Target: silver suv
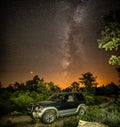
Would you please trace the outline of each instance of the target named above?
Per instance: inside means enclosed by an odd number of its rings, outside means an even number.
[[[48,123],[50,123],[54,122],[57,118],[67,116],[79,114],[79,115],[83,115],[85,113],[87,105],[86,107],[85,102],[85,100],[82,94],[83,93],[77,92],[71,92],[73,93],[67,92],[62,92],[64,93],[60,93],[54,94],[50,97],[48,101],[44,101],[36,103],[32,103],[28,106],[27,110],[29,114],[33,119],[35,118],[39,118],[42,122],[50,124]]]

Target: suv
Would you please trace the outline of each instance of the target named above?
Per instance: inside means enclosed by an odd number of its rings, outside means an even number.
[[[80,114],[78,115],[83,115],[85,113],[87,105],[86,107],[85,102],[85,100],[82,94],[83,93],[77,92],[71,92],[73,93],[68,92],[64,92],[62,93],[58,93],[54,94],[50,97],[48,101],[45,101],[34,103],[29,104],[28,108],[27,109],[27,110],[29,114],[33,119],[38,118],[42,120],[42,122],[50,124],[48,123],[50,123],[54,122],[56,119],[57,118],[65,116],[73,115]]]

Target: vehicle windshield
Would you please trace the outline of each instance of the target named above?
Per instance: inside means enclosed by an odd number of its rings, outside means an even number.
[[[56,101],[54,102],[59,101],[60,101],[64,100],[64,96],[61,94],[55,94],[51,96],[50,95],[49,101]]]

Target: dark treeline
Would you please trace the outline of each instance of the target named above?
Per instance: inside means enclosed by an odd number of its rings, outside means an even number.
[[[27,82],[25,83],[21,83],[15,82],[15,83],[10,85],[7,87],[6,88],[2,87],[2,83],[0,83],[0,115],[2,115],[10,113],[14,111],[23,112],[21,113],[26,113],[26,109],[29,103],[42,101],[47,100],[48,100],[49,96],[57,92],[64,92],[79,91],[83,92],[86,98],[88,106],[89,104],[93,104],[96,102],[95,97],[96,96],[110,96],[119,97],[120,91],[120,86],[119,86],[112,82],[109,84],[98,87],[97,86],[96,77],[94,77],[92,73],[88,72],[84,74],[83,73],[81,78],[79,78],[79,82],[73,82],[71,85],[64,89],[62,89],[56,85],[52,82],[45,82],[43,78],[39,78],[39,76],[38,75],[34,76],[32,80],[25,81]],[[84,85],[84,87],[81,87],[81,84]]]

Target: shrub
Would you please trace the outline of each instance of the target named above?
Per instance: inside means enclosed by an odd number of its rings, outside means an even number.
[[[116,110],[116,106],[111,112],[108,112],[104,109],[95,108],[93,109],[94,108],[89,108],[85,115],[81,116],[80,115],[80,119],[87,121],[96,122],[104,123],[105,124],[109,126],[110,127],[118,127],[120,124],[120,114],[118,110]]]
[[[107,114],[106,117],[106,118],[104,122],[106,124],[110,126],[111,127],[119,127],[120,123],[120,115],[119,111],[115,110],[113,111],[112,112]]]
[[[116,100],[116,104],[119,105],[120,105],[120,97]]]
[[[92,94],[88,92],[84,92],[84,95],[86,102],[87,105],[94,105],[95,103],[95,98],[94,94]]]
[[[81,116],[80,115],[80,119],[87,121],[96,122],[100,122],[104,121],[105,116],[106,118],[106,114],[105,110],[94,108],[96,109],[92,108],[89,108],[86,113],[85,115]]]
[[[63,121],[63,127],[77,127],[79,121],[79,117],[73,116],[74,117],[70,117],[69,119]]]
[[[6,101],[5,99],[0,97],[0,116],[7,114],[11,111],[11,105],[9,100]]]
[[[30,97],[33,98],[34,102],[37,102],[42,101],[47,99],[48,97],[46,94],[38,93],[34,91],[33,90],[30,94]]]
[[[27,110],[26,109],[29,103],[33,102],[34,101],[32,97],[29,96],[30,93],[28,92],[20,92],[22,93],[18,93],[16,97],[16,95],[13,96],[12,95],[10,99],[13,104],[14,110],[21,111],[23,112]]]
[[[89,105],[94,105],[95,103],[95,97],[90,95],[87,95],[86,98],[86,104]]]
[[[0,116],[10,113],[11,109],[12,108],[11,103],[9,99],[11,95],[10,93],[4,90],[0,89],[1,90],[0,93]]]
[[[99,104],[105,103],[110,101],[110,98],[105,96],[96,96],[96,100],[98,103]]]

